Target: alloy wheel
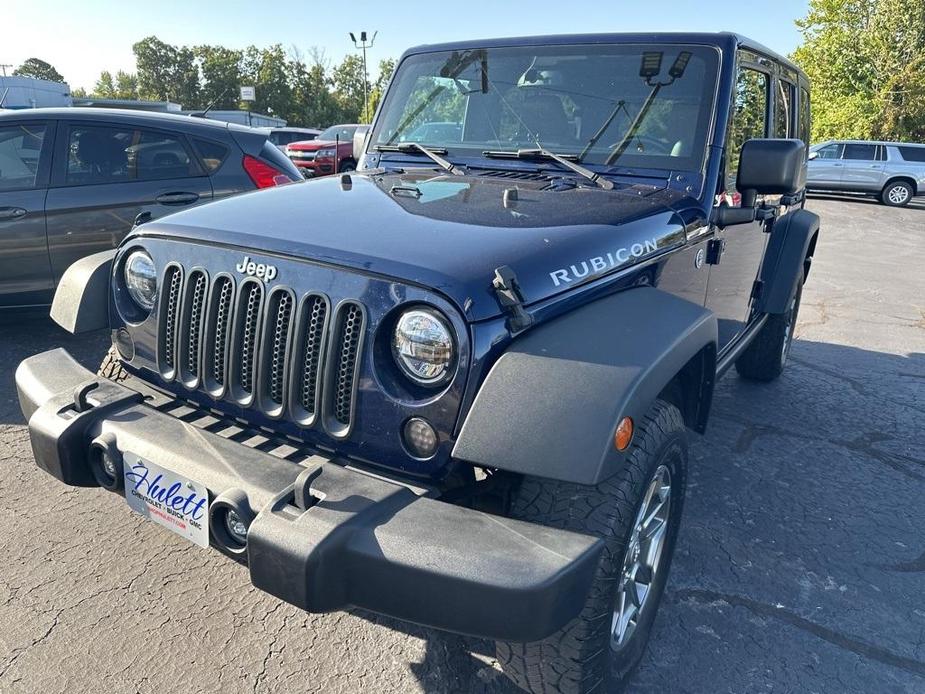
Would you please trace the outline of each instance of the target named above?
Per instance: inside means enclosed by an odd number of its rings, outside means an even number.
[[[611,648],[615,651],[621,650],[630,642],[651,595],[662,566],[661,559],[668,532],[672,490],[672,479],[668,466],[660,465],[650,480],[630,535],[622,567],[611,627]]]

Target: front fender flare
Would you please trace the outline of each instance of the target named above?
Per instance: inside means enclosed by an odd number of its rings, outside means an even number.
[[[793,292],[798,282],[803,282],[807,277],[820,226],[820,218],[815,214],[804,209],[800,209],[789,213],[777,220],[773,228],[760,274],[763,285],[762,295],[759,301],[758,311],[771,314],[782,314],[788,310]]]
[[[87,256],[71,264],[64,273],[57,287],[50,312],[51,318],[64,329],[74,334],[84,333],[109,327],[108,298],[111,270],[116,251],[112,249]]]
[[[717,324],[714,314],[703,307],[654,288],[642,287],[613,294],[533,329],[523,335],[496,361],[481,387],[464,422],[452,456],[477,465],[584,484],[594,484],[612,475],[624,459],[612,444],[617,423],[626,415],[638,424],[661,392],[690,361],[702,353],[711,358],[701,393],[710,402],[715,371]]]

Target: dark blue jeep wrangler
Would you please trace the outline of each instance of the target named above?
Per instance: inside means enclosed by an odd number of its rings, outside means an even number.
[[[246,564],[254,585],[308,611],[359,607],[425,625],[497,640],[498,659],[516,683],[533,692],[576,692],[622,683],[640,660],[666,580],[686,494],[687,430],[705,431],[715,382],[733,363],[744,378],[771,381],[783,370],[818,231],[818,217],[803,209],[809,117],[808,82],[795,65],[733,34],[638,34],[509,39],[416,48],[404,55],[371,128],[357,136],[361,171],[224,200],[136,227],[119,249],[76,262],[61,281],[51,315],[73,333],[110,327],[114,346],[95,375],[58,349],[23,361],[15,377],[38,465],[68,485],[104,487],[125,496],[132,508],[204,547],[210,545]]]

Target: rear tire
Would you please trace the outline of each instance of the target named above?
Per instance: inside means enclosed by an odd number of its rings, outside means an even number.
[[[624,466],[615,475],[593,486],[526,477],[514,497],[511,515],[522,520],[597,536],[605,539],[605,548],[581,612],[562,629],[542,641],[529,643],[497,642],[495,654],[505,673],[520,687],[535,694],[578,694],[586,692],[612,692],[623,688],[642,658],[668,574],[681,516],[686,479],[687,459],[686,431],[678,408],[659,399],[638,425]],[[643,514],[653,522],[644,528],[652,530],[656,521],[661,524],[648,540],[638,521]],[[666,518],[657,518],[650,500],[657,500]],[[635,612],[635,624],[629,629],[633,619],[623,608],[634,608],[637,601],[642,605]],[[641,567],[640,563],[652,559],[652,567]]]
[[[769,382],[779,377],[784,370],[791,346],[802,294],[802,282],[799,282],[794,292],[787,312],[783,314],[772,314],[758,334],[735,363],[736,369],[740,376],[749,380]]]
[[[883,204],[889,206],[902,207],[908,205],[911,201],[914,195],[914,189],[910,184],[904,181],[894,181],[889,183],[883,188],[880,198]]]
[[[110,347],[107,353],[104,357],[98,370],[97,374],[118,383],[125,381],[130,375],[125,371],[114,347]]]

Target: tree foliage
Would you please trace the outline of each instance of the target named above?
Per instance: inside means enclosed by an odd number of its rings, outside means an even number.
[[[241,50],[216,45],[172,46],[151,35],[133,45],[138,73],[103,71],[94,87],[93,96],[100,98],[144,99],[180,103],[185,109],[198,110],[210,107],[215,110],[246,109],[281,117],[293,126],[321,126],[349,122],[368,122],[395,65],[395,60],[381,60],[377,74],[370,82],[370,113],[364,113],[364,88],[362,58],[351,54],[333,68],[322,52],[312,48],[307,57],[295,48],[285,49],[279,43],[262,49],[253,45]],[[256,102],[240,102],[240,86],[255,86]]]
[[[47,80],[57,82],[64,82],[64,77],[50,64],[40,59],[32,57],[26,60],[13,72],[14,76],[30,77],[43,80]]]
[[[811,0],[808,15],[797,22],[805,41],[791,56],[810,76],[813,92],[813,137],[815,141],[839,138],[906,140],[925,141],[925,4],[920,0]]]

